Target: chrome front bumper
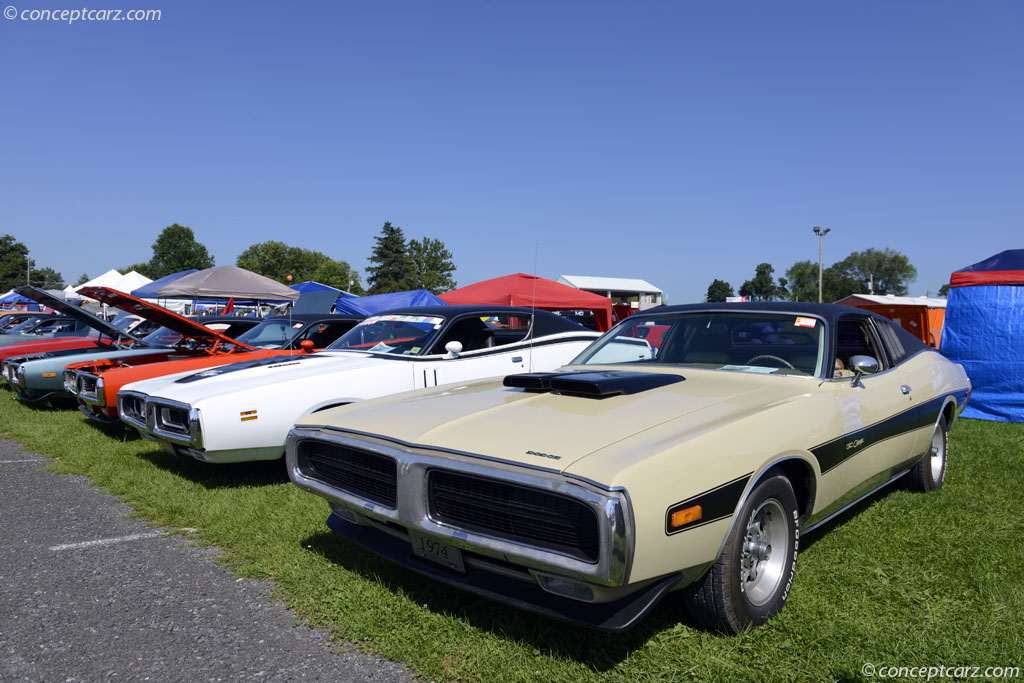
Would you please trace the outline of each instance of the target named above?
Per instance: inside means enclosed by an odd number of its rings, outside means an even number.
[[[459,549],[519,572],[527,580],[533,580],[543,589],[553,593],[551,577],[585,583],[592,593],[589,598],[560,591],[555,594],[591,602],[607,602],[625,594],[617,588],[628,585],[633,552],[633,514],[627,491],[620,489],[604,489],[595,484],[570,479],[552,470],[515,465],[468,454],[403,444],[325,427],[304,427],[291,430],[287,440],[286,453],[288,474],[295,484],[330,501],[335,515],[355,525],[375,526],[382,530],[395,527],[432,537]],[[443,471],[484,478],[569,499],[592,510],[596,518],[599,541],[596,561],[589,562],[569,554],[438,521],[430,509],[427,486],[430,471]],[[309,476],[300,467],[298,448],[304,441],[321,441],[390,458],[396,461],[397,496],[395,507],[386,506]]]

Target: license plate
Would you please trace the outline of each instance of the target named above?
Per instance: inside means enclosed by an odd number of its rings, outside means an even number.
[[[416,555],[463,573],[465,572],[460,549],[429,536],[410,531],[409,533],[413,551]]]

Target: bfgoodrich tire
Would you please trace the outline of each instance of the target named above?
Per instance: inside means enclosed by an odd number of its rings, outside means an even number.
[[[774,476],[758,484],[741,507],[720,556],[704,577],[687,588],[684,599],[691,617],[704,627],[735,633],[762,624],[781,610],[787,600],[793,581],[798,553],[799,515],[795,496],[790,482],[784,476]]]
[[[931,439],[929,450],[905,477],[907,488],[913,491],[922,492],[928,492],[936,490],[942,487],[946,470],[948,447],[948,429],[944,418],[940,418],[936,426]]]

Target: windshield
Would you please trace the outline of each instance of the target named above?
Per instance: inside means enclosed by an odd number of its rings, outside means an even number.
[[[305,323],[300,321],[276,320],[266,320],[236,337],[238,341],[253,347],[275,349],[285,347],[295,334],[304,327]]]
[[[366,318],[329,346],[329,350],[355,350],[382,353],[409,355],[421,354],[428,347],[442,325],[445,318],[434,316],[400,315],[383,315]]]
[[[7,328],[4,332],[15,333],[21,333],[37,325],[42,318],[39,316],[31,316],[31,317],[24,319],[20,322]]]
[[[143,340],[146,344],[155,347],[172,347],[181,340],[182,335],[177,332],[166,327],[160,327],[146,336]]]
[[[711,313],[703,312],[654,315],[637,314],[626,319],[597,341],[573,361],[571,365],[624,364],[650,364],[694,367],[763,374],[777,374],[821,376],[824,351],[822,321],[815,318],[792,315],[749,312],[737,313]]]

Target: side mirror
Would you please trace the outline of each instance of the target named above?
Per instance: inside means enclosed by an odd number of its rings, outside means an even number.
[[[447,353],[449,358],[456,358],[463,351],[463,346],[461,342],[457,341],[450,341],[445,345],[445,349]]]
[[[859,382],[861,376],[866,374],[870,375],[879,371],[879,363],[874,357],[863,355],[854,355],[849,358],[850,364],[855,373],[854,377],[851,381],[851,386],[856,386]]]
[[[300,342],[300,345],[299,345],[303,352],[308,353],[312,353],[314,350],[314,342],[309,339],[305,339]]]

